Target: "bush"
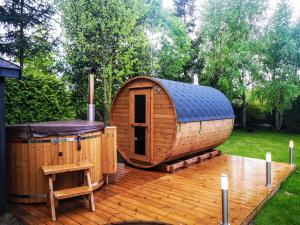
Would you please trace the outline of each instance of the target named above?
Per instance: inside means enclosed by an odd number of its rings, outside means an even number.
[[[247,123],[248,125],[259,124],[271,124],[272,122],[272,118],[270,113],[263,104],[258,101],[251,101],[247,103]],[[242,107],[239,103],[239,105],[234,105],[234,110],[236,117],[236,123],[242,123]]]
[[[57,120],[74,119],[75,114],[71,106],[70,93],[66,87],[66,83],[52,74],[47,74],[36,71],[25,72],[25,70],[22,80],[8,79],[6,81],[6,122],[10,124],[31,122],[50,121]]]
[[[272,124],[272,118],[270,113],[264,105],[258,101],[252,101],[254,102],[250,102],[247,107],[247,118],[249,123],[252,124]]]
[[[286,113],[285,118],[285,129],[288,131],[296,132],[300,132],[300,97],[298,97],[296,101],[294,103],[292,109],[291,109]]]

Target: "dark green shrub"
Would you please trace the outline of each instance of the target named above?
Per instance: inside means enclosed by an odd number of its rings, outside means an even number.
[[[48,121],[70,119],[74,119],[75,114],[71,106],[70,97],[70,91],[67,90],[65,82],[52,74],[46,74],[36,71],[32,71],[24,73],[22,80],[8,79],[6,81],[6,122],[9,124],[32,122]]]
[[[251,101],[247,103],[247,123],[248,125],[259,124],[271,124],[272,122],[271,115],[270,113],[263,104],[258,101]],[[237,104],[233,106],[236,118],[236,123],[242,123],[242,108],[241,104]]]
[[[296,101],[294,103],[292,109],[291,109],[286,113],[285,117],[285,121],[284,126],[285,124],[285,129],[288,131],[296,132],[300,132],[300,97],[298,97]]]
[[[252,101],[254,102],[249,102],[247,109],[248,122],[251,124],[271,124],[272,122],[270,113],[264,105],[258,101]]]

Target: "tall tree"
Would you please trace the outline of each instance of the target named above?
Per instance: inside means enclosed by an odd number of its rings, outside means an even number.
[[[299,81],[299,75],[298,73],[300,68],[299,33],[298,26],[292,27],[291,20],[292,11],[287,1],[282,1],[278,6],[270,23],[268,26],[266,36],[266,48],[264,64],[265,68],[265,79],[259,91],[261,99],[266,102],[269,109],[273,114],[275,122],[274,126],[276,130],[280,130],[284,120],[284,113],[291,108],[294,100],[300,94]]]
[[[191,50],[191,38],[189,37],[184,24],[176,17],[171,15],[166,15],[163,21],[162,28],[162,34],[160,40],[161,48],[158,52],[159,66],[160,64],[159,75],[161,77],[176,80],[186,81],[189,80],[189,77],[185,76],[184,72],[185,66],[190,60],[190,56],[189,54]]]
[[[140,20],[140,12],[136,7],[139,1],[117,0],[113,1],[107,0],[100,1],[96,0],[80,0],[76,1],[70,0],[61,0],[59,6],[61,10],[63,21],[63,28],[65,32],[65,49],[67,53],[67,61],[70,66],[69,77],[74,89],[74,100],[79,118],[86,115],[86,109],[82,107],[86,98],[87,78],[84,68],[91,66],[97,67],[96,80],[96,104],[98,116],[101,113],[100,108],[104,108],[105,121],[108,122],[109,118],[109,112],[114,91],[127,79],[133,76],[146,74],[149,69],[148,64],[150,60],[148,60],[149,44],[145,36],[145,32]]]
[[[189,60],[185,62],[184,66],[184,76],[187,80],[191,80],[194,75],[200,76],[199,75],[203,67],[203,64],[199,56],[199,52],[201,43],[202,41],[201,34],[196,27],[196,22],[198,19],[198,17],[196,13],[196,1],[194,0],[174,0],[175,12],[175,16],[179,17],[181,20],[185,25],[190,38],[191,38],[191,47],[188,53],[189,57]]]
[[[175,10],[175,15],[180,18],[181,18],[183,22],[186,26],[189,33],[193,33],[195,28],[195,0],[174,0]]]
[[[187,81],[189,77],[185,76],[184,69],[190,58],[191,44],[191,39],[188,34],[186,27],[181,18],[174,15],[174,12],[167,11],[162,5],[162,0],[152,0],[147,4],[147,9],[145,12],[143,19],[148,38],[151,44],[151,75],[176,80],[182,80]]]
[[[144,61],[150,59],[150,75],[169,79],[189,81],[189,76],[185,76],[185,67],[190,60],[191,46],[191,39],[188,34],[186,26],[182,20],[172,12],[167,11],[162,5],[162,0],[151,0],[146,2],[137,1],[138,4],[133,4],[137,6],[135,11],[139,14],[137,23],[143,27],[146,33],[146,38],[149,40],[150,46],[149,58],[140,58]]]
[[[210,85],[219,88],[229,96],[233,100],[241,100],[243,109],[243,126],[246,127],[246,113],[247,101],[246,97],[248,88],[254,85],[257,81],[261,79],[261,65],[260,60],[262,56],[261,51],[262,48],[259,22],[262,18],[265,7],[265,2],[260,0],[247,0],[243,1],[237,0],[209,0],[203,16],[203,21],[201,30],[203,41],[201,48],[201,55],[204,63],[204,67],[201,80]]]
[[[0,23],[3,24],[5,30],[5,34],[0,36],[0,53],[13,57],[19,61],[21,67],[23,67],[25,60],[35,56],[42,51],[48,51],[52,48],[48,41],[49,35],[49,30],[51,18],[54,13],[53,7],[50,2],[46,0],[4,0],[4,4],[0,6]]]

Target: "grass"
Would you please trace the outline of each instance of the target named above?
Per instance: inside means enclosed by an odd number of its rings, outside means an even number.
[[[288,144],[289,140],[294,140],[295,145],[294,158],[294,162],[299,168],[300,162],[300,134],[293,134],[280,132],[266,131],[260,131],[250,132],[239,130],[235,130],[228,141],[218,148],[224,153],[234,155],[265,159],[265,153],[269,151],[272,153],[272,160],[280,162],[289,162],[289,157]],[[292,225],[300,224],[300,174],[298,168],[286,181],[281,187],[278,193],[269,200],[257,215],[254,221],[254,224],[259,225]]]

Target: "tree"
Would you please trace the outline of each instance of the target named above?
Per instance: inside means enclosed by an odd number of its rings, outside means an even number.
[[[143,25],[150,43],[151,49],[150,55],[151,61],[151,75],[169,79],[185,81],[189,80],[189,77],[184,75],[184,69],[190,58],[191,44],[191,39],[188,34],[186,27],[179,17],[175,16],[173,12],[166,11],[162,6],[162,0],[151,0],[146,5],[146,10],[144,10],[144,14],[139,21],[143,21]]]
[[[25,60],[35,56],[42,51],[46,52],[51,49],[51,44],[48,43],[49,35],[50,20],[54,12],[53,8],[50,2],[45,0],[5,0],[3,5],[0,6],[0,23],[3,24],[6,33],[2,36],[0,36],[0,53],[13,57],[19,61],[21,67],[23,67]]]
[[[187,28],[188,33],[193,33],[195,28],[195,0],[174,0],[175,10],[175,15],[181,19],[186,26]]]
[[[66,42],[64,46],[67,54],[66,58],[70,68],[68,75],[69,79],[73,85],[74,94],[73,98],[77,111],[78,116],[83,117],[86,113],[86,108],[81,106],[86,104],[87,77],[84,68],[89,66],[93,66],[97,68],[96,77],[96,108],[104,108],[105,121],[108,123],[109,117],[109,112],[112,100],[112,96],[116,89],[127,79],[133,76],[146,74],[149,69],[148,53],[150,48],[149,43],[146,38],[144,28],[140,19],[140,11],[136,8],[139,1],[117,0],[113,1],[107,0],[100,1],[96,0],[80,0],[76,1],[68,0],[60,0],[59,5],[62,15]],[[98,116],[101,111],[97,110]]]
[[[259,22],[262,18],[265,7],[265,2],[260,0],[247,0],[243,1],[237,0],[209,0],[203,16],[203,21],[201,29],[202,37],[203,42],[201,46],[201,56],[204,63],[203,72],[201,76],[201,81],[207,84],[220,89],[228,95],[232,101],[237,100],[242,101],[243,111],[243,126],[246,127],[246,113],[247,101],[246,97],[248,88],[252,86],[261,79],[261,50],[263,46],[261,40]]]
[[[191,48],[190,48],[188,53],[189,57],[189,60],[184,63],[183,70],[184,76],[187,80],[191,80],[191,78],[195,75],[199,76],[199,75],[203,68],[203,64],[199,56],[199,52],[201,43],[202,42],[201,33],[196,30],[196,22],[198,18],[197,17],[195,11],[196,13],[196,7],[195,0],[174,0],[175,10],[175,16],[179,17],[184,24],[185,24],[187,32],[191,40]]]
[[[176,17],[171,15],[166,15],[163,22],[162,33],[160,41],[162,46],[158,52],[159,64],[160,65],[159,76],[165,78],[176,80],[186,81],[190,77],[184,76],[184,70],[185,66],[190,59],[189,53],[191,49],[191,40],[187,34],[185,25]]]
[[[300,93],[299,82],[299,76],[298,72],[300,67],[299,62],[300,57],[299,44],[299,31],[297,26],[293,27],[291,24],[291,9],[287,1],[283,1],[278,6],[274,14],[273,18],[268,26],[266,36],[266,47],[264,64],[265,70],[265,78],[258,93],[262,101],[266,101],[268,108],[273,114],[275,122],[275,129],[280,131],[284,120],[284,113],[292,107],[293,102]]]

